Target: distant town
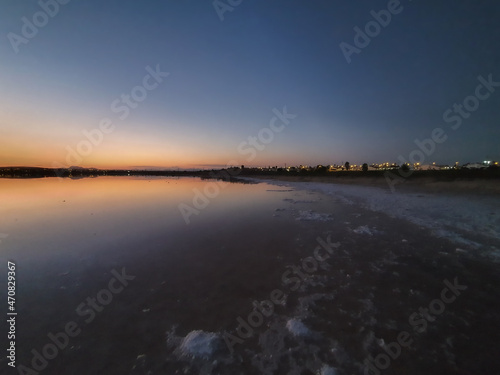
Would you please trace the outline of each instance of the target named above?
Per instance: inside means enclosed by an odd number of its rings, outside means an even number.
[[[87,177],[112,176],[196,176],[204,178],[220,178],[224,176],[235,176],[270,175],[313,175],[348,176],[375,176],[388,171],[398,171],[402,174],[410,175],[411,174],[420,175],[428,171],[455,171],[454,175],[458,174],[474,176],[475,171],[482,171],[490,175],[498,176],[500,168],[499,161],[485,161],[471,163],[447,165],[434,163],[428,164],[417,163],[400,165],[395,163],[366,164],[351,164],[347,162],[342,164],[285,166],[245,167],[244,165],[218,169],[181,170],[176,168],[175,170],[119,169],[108,169],[86,168],[75,166],[64,168],[18,167],[0,167],[0,178],[33,178],[56,177],[71,178],[75,179]]]

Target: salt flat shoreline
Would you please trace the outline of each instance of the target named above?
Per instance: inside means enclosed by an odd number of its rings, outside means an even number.
[[[403,179],[399,182],[393,185],[395,192],[415,192],[419,191],[428,193],[443,194],[477,194],[500,195],[500,180],[496,179],[458,179],[445,181],[430,177],[426,177],[415,179],[411,178]],[[303,176],[265,175],[258,175],[250,177],[258,180],[292,182],[310,182],[326,184],[331,184],[354,185],[376,187],[392,192],[391,188],[387,180],[383,176],[371,177],[347,177]],[[395,176],[400,176],[395,172]]]
[[[326,194],[341,203],[362,207],[371,211],[386,214],[393,218],[404,220],[430,230],[435,237],[449,239],[460,248],[465,248],[469,250],[479,250],[481,256],[497,263],[500,259],[500,195],[491,192],[498,188],[494,180],[486,181],[470,181],[438,182],[410,181],[402,188],[391,191],[379,178],[375,185],[368,179],[355,178],[349,179],[310,178],[305,179],[284,177],[270,179],[256,178],[252,180],[288,187],[293,189],[314,191]],[[338,183],[341,179],[345,183]]]

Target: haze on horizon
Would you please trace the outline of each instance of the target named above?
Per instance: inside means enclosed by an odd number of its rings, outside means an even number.
[[[423,162],[459,163],[500,159],[500,76],[498,47],[500,3],[491,0],[437,3],[430,1],[296,1],[225,1],[105,1],[47,0],[24,2],[5,0],[0,13],[1,44],[0,166],[79,166],[102,168],[160,167],[197,168],[221,167],[228,164],[252,166],[338,163],[397,162],[400,154],[406,158],[417,148],[415,141],[431,138],[435,128],[442,128],[447,140],[437,144]],[[390,8],[394,11],[363,48],[355,27],[363,30],[379,16],[382,21]],[[358,50],[347,57],[340,47],[345,42]],[[251,138],[260,135],[269,143],[252,146]],[[84,141],[91,145],[90,150],[80,144]]]

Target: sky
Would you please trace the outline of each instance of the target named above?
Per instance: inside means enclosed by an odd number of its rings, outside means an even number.
[[[259,166],[389,162],[456,163],[500,159],[500,23],[500,2],[493,0],[446,1],[414,0],[337,0],[168,0],[164,1],[96,0],[2,0],[0,16],[0,166],[86,167],[107,168],[215,168],[231,165]]]

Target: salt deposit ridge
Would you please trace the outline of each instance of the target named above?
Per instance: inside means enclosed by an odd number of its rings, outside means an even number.
[[[492,257],[500,261],[500,250],[498,246],[500,239],[500,197],[496,196],[466,195],[451,195],[422,193],[392,192],[387,188],[327,183],[305,182],[287,182],[272,180],[257,180],[283,187],[320,192],[336,198],[339,202],[352,205],[356,204],[371,211],[385,213],[392,217],[406,220],[423,227],[431,229],[436,236],[447,238],[460,245],[475,249],[489,250]]]

